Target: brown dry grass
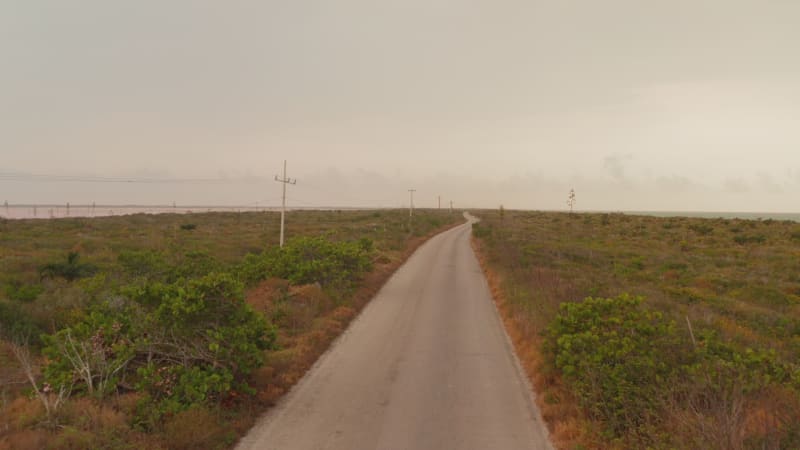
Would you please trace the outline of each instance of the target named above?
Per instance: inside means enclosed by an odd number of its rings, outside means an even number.
[[[193,407],[172,417],[164,425],[165,444],[167,448],[177,450],[188,450],[202,448],[209,442],[218,442],[226,431],[220,424],[219,418],[215,414],[203,407]]]
[[[796,378],[762,383],[767,386],[745,392],[726,372],[722,381],[690,378],[679,385],[663,385],[664,393],[671,396],[660,417],[647,426],[613,438],[602,432],[604,423],[583,417],[576,401],[567,394],[550,361],[542,365],[541,347],[545,330],[563,302],[579,301],[587,297],[613,297],[625,292],[645,296],[647,306],[676,321],[678,333],[689,341],[689,321],[699,341],[717,343],[740,355],[749,351],[774,351],[771,358],[788,373],[795,373],[800,341],[796,334],[800,323],[800,280],[797,276],[800,226],[792,222],[686,218],[661,218],[615,214],[574,214],[505,211],[505,217],[488,210],[475,230],[476,245],[506,325],[539,396],[538,401],[557,447],[609,448],[647,446],[685,448],[797,448],[799,416]],[[736,372],[747,376],[762,373],[754,368]],[[785,390],[777,396],[768,389]],[[526,354],[532,345],[534,354]]]
[[[48,440],[48,434],[46,431],[38,429],[24,429],[5,436],[0,435],[0,450],[39,450],[45,447]]]

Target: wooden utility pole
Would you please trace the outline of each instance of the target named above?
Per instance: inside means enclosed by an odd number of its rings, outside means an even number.
[[[285,159],[284,163],[283,174],[282,178],[280,178],[276,175],[274,181],[281,182],[283,186],[282,201],[281,218],[280,237],[280,247],[283,247],[284,243],[285,211],[286,213],[286,185],[289,184],[295,185],[298,180],[294,179],[287,178],[286,171],[286,167],[287,163]]]

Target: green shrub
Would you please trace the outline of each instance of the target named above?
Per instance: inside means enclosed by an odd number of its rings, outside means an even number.
[[[43,332],[19,304],[11,303],[0,301],[0,338],[11,341],[14,340],[28,341],[31,345],[39,345],[39,335]]]
[[[39,272],[41,277],[61,277],[69,281],[92,275],[97,272],[97,267],[92,264],[79,262],[79,252],[69,252],[65,262],[48,263],[40,267]]]
[[[116,391],[118,383],[125,377],[127,366],[135,356],[137,346],[133,336],[131,313],[97,309],[86,315],[81,321],[70,327],[65,328],[51,335],[41,336],[45,346],[41,352],[49,359],[44,371],[46,382],[56,388],[71,387],[78,392],[84,392],[97,397],[101,397]]]
[[[360,277],[372,268],[373,241],[364,237],[356,241],[332,241],[323,237],[301,237],[289,240],[283,248],[271,248],[259,255],[248,254],[236,270],[239,279],[249,285],[270,277],[276,277],[285,279],[296,285],[318,283],[325,288],[330,288],[343,292],[349,290]]]
[[[43,286],[36,284],[31,285],[29,284],[23,284],[16,280],[11,280],[6,286],[5,292],[9,299],[24,302],[30,302],[36,299],[44,290]]]
[[[675,363],[680,347],[673,322],[665,320],[659,312],[650,311],[642,305],[642,298],[624,295],[614,298],[587,298],[582,302],[562,304],[558,314],[548,328],[547,350],[557,368],[561,370],[565,380],[578,397],[583,406],[592,417],[602,420],[611,435],[620,436],[631,427],[645,426],[657,416],[664,400],[663,384],[674,376],[679,365]]]
[[[263,350],[275,347],[276,330],[245,303],[242,285],[230,275],[214,273],[201,278],[170,283],[153,283],[129,286],[122,290],[123,298],[114,306],[107,304],[97,308],[76,324],[45,337],[46,346],[43,352],[49,359],[45,371],[46,379],[52,386],[73,385],[76,391],[102,396],[115,391],[125,378],[147,394],[141,413],[148,418],[141,421],[151,425],[165,413],[175,413],[195,404],[216,400],[233,389],[249,391],[245,381],[250,372],[262,364]]]
[[[164,256],[161,252],[146,250],[134,250],[132,251],[124,251],[119,254],[118,258],[118,262],[127,273],[135,277],[143,277],[149,279],[162,279],[170,269],[169,265]]]
[[[171,269],[167,275],[167,281],[176,281],[182,278],[190,278],[203,277],[214,272],[223,271],[223,265],[206,251],[191,251],[186,253],[171,265]]]
[[[479,224],[481,223],[473,224],[472,229],[473,234],[476,238],[483,239],[491,236],[491,232],[492,230],[490,226]]]

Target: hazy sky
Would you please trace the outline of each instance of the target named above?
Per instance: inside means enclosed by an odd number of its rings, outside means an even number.
[[[11,202],[104,202],[224,204],[276,204],[282,186],[272,180],[286,158],[298,184],[289,189],[290,202],[299,205],[399,206],[408,202],[406,189],[415,188],[418,206],[435,206],[437,194],[462,206],[563,209],[569,189],[575,187],[579,209],[667,210],[800,211],[800,2],[793,0],[548,1],[340,0],[223,1],[0,0],[0,173],[176,179],[225,179],[218,183],[96,183],[0,180],[0,199]]]

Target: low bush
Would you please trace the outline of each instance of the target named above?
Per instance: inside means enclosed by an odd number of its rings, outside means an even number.
[[[774,351],[746,349],[740,350],[723,341],[711,330],[700,335],[696,346],[691,346],[685,337],[676,333],[675,324],[644,305],[641,298],[624,294],[614,298],[588,298],[581,302],[563,304],[548,328],[545,350],[550,362],[559,370],[589,416],[603,424],[607,437],[621,439],[629,445],[653,445],[659,441],[684,446],[710,448],[743,448],[746,441],[763,443],[766,438],[776,438],[792,447],[800,443],[800,424],[793,420],[799,410],[797,393],[800,389],[800,371],[796,365],[781,362]],[[763,400],[768,392],[784,391],[793,402],[770,402],[767,412],[763,412]],[[683,424],[686,431],[668,438],[664,426],[666,416]],[[746,425],[756,419],[760,414],[770,420],[758,429],[748,429]]]
[[[66,261],[50,263],[44,265],[40,267],[39,271],[41,278],[52,277],[60,277],[70,281],[80,278],[92,275],[97,272],[97,267],[92,264],[79,262],[80,256],[78,252],[69,252],[66,257]]]
[[[25,310],[18,304],[0,301],[0,338],[10,341],[17,340],[26,340],[30,345],[38,346],[40,333],[41,335],[42,329],[36,324]]]
[[[675,377],[678,366],[675,356],[682,354],[674,323],[664,319],[659,312],[652,311],[642,305],[642,298],[623,295],[614,298],[588,298],[581,302],[562,304],[559,312],[549,327],[547,349],[555,364],[589,413],[602,421],[613,436],[621,436],[628,428],[647,426],[657,417],[666,399],[661,388],[665,382]]]
[[[36,299],[44,290],[43,286],[36,284],[24,284],[17,280],[11,280],[6,286],[5,292],[9,299],[24,302],[30,302]]]
[[[148,395],[144,404],[146,423],[152,425],[165,413],[177,413],[193,405],[219,399],[232,390],[249,391],[245,381],[247,375],[261,364],[264,350],[275,346],[275,329],[244,302],[242,285],[228,274],[210,274],[202,278],[168,284],[160,283],[130,286],[122,290],[127,300],[120,305],[102,305],[76,324],[45,337],[46,346],[43,351],[49,361],[45,369],[46,380],[53,386],[73,385],[75,390],[101,397],[133,384]]]
[[[235,271],[241,280],[250,285],[271,277],[286,279],[292,284],[297,285],[318,283],[325,288],[340,292],[346,292],[355,285],[362,275],[372,269],[373,241],[365,238],[355,241],[334,241],[321,237],[302,237],[289,240],[283,248],[272,248],[258,255],[248,254]]]
[[[170,270],[170,266],[163,253],[150,250],[131,250],[120,252],[117,258],[119,263],[123,270],[132,276],[137,277],[142,277],[146,279],[162,280]]]

